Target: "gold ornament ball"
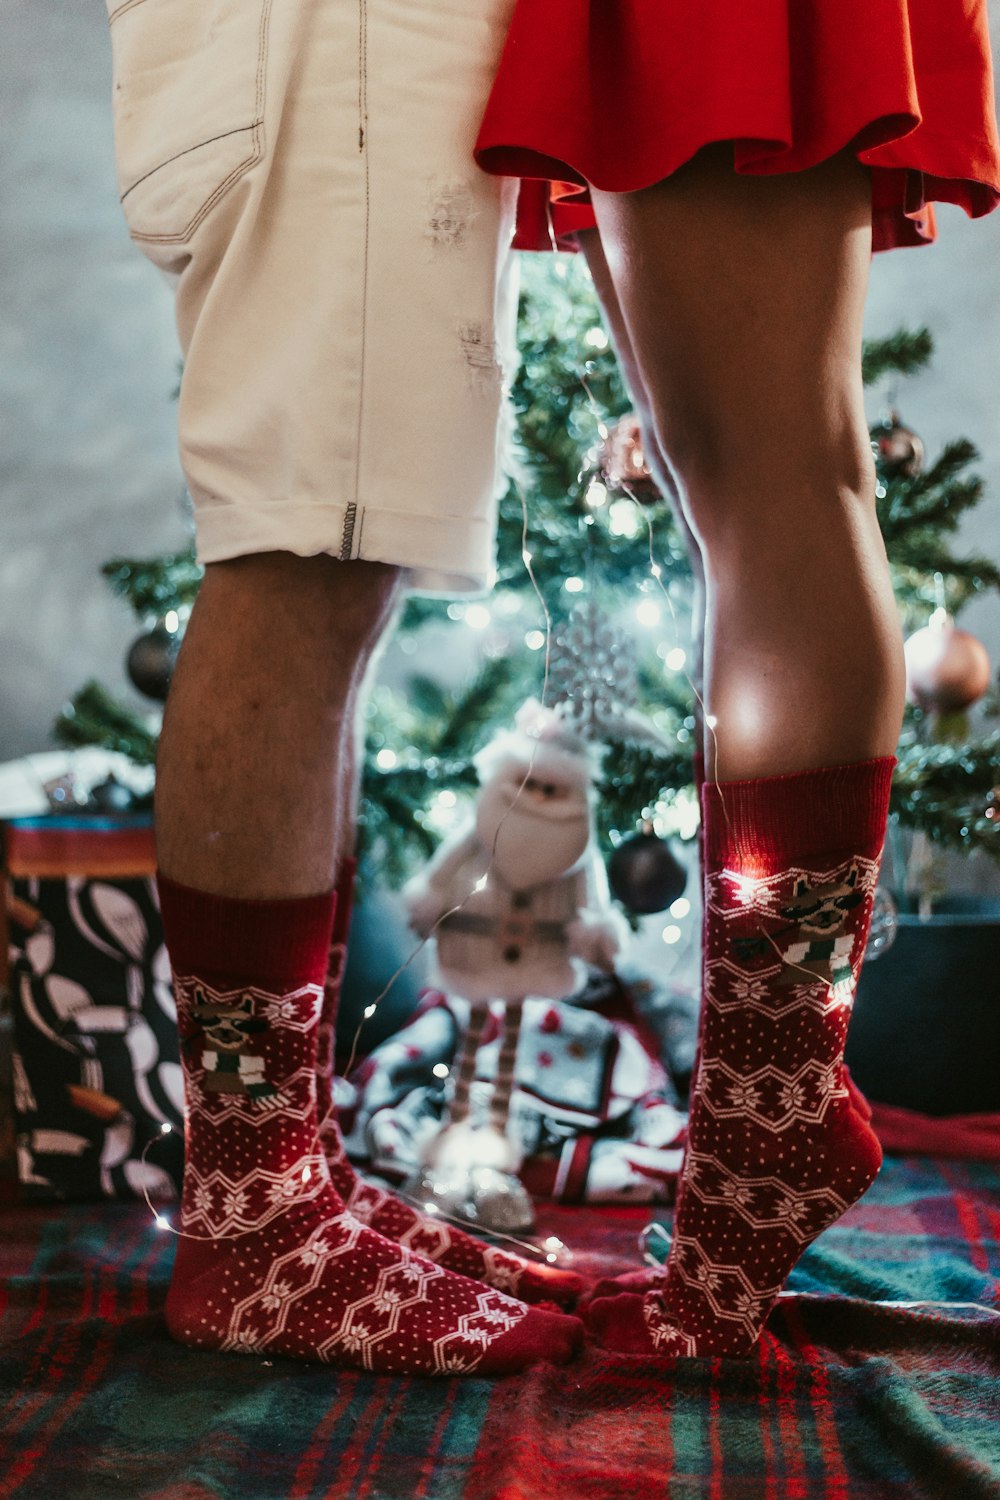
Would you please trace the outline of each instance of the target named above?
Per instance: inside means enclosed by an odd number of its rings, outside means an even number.
[[[904,646],[908,699],[925,711],[944,713],[958,712],[972,705],[988,690],[991,674],[990,658],[983,644],[971,633],[959,628],[941,611],[930,623],[910,636]]]
[[[610,430],[601,448],[600,465],[608,489],[629,492],[642,503],[653,503],[660,498],[660,493],[646,464],[640,421],[636,414],[630,413],[620,419]]]

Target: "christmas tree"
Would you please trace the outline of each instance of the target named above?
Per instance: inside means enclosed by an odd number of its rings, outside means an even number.
[[[606,851],[645,819],[662,836],[692,837],[697,819],[691,767],[695,723],[688,657],[690,571],[679,533],[646,474],[628,399],[582,257],[523,257],[519,328],[522,361],[513,389],[515,469],[500,507],[498,585],[488,600],[467,603],[411,599],[400,621],[390,663],[369,704],[360,837],[388,885],[396,888],[450,827],[475,783],[474,752],[531,695],[562,703],[583,730],[607,747],[599,787],[598,832]],[[972,597],[1000,587],[1000,572],[988,558],[956,555],[952,549],[959,522],[984,496],[972,442],[956,438],[928,465],[919,439],[890,412],[871,429],[878,473],[878,507],[908,648],[911,697],[900,745],[893,800],[894,826],[919,832],[937,846],[999,854],[1000,733],[971,734],[966,709],[985,689],[983,650],[952,622]],[[146,627],[130,653],[131,676],[154,697],[164,696],[176,647],[200,580],[192,552],[148,561],[115,559],[103,569],[113,589],[127,599]],[[101,744],[148,765],[155,759],[157,725],[90,681],[60,715],[55,732],[64,745]],[[932,357],[932,337],[924,328],[865,345],[865,384],[919,370]],[[435,640],[434,658],[467,664],[458,685],[408,669],[425,631]]]

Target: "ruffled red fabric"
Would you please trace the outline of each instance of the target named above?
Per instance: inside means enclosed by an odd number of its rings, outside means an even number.
[[[874,249],[922,243],[934,237],[933,201],[957,203],[973,218],[989,213],[1000,201],[1000,158],[985,0],[757,0],[751,5],[719,0],[518,0],[477,142],[475,159],[489,173],[523,178],[515,244],[522,249],[570,248],[565,237],[594,223],[587,184],[609,191],[634,191],[664,179],[711,141],[733,140],[736,171],[764,175],[806,169],[849,147],[872,169]]]

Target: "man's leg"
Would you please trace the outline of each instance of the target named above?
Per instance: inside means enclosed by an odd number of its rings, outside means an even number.
[[[806,1244],[864,1191],[878,1168],[879,1146],[849,1098],[841,1061],[854,981],[863,953],[885,822],[889,776],[903,706],[899,627],[874,510],[874,480],[860,380],[861,319],[870,250],[868,177],[849,156],[785,178],[734,175],[727,146],[703,152],[670,180],[635,195],[594,194],[602,238],[657,432],[705,560],[707,580],[706,1011],[674,1237],[663,1293],[600,1300],[590,1315],[606,1342],[621,1349],[737,1353],[750,1348],[784,1279]]]
[[[169,877],[209,892],[249,898],[295,897],[332,889],[340,859],[353,842],[345,817],[344,779],[351,775],[354,714],[365,669],[385,626],[398,588],[399,570],[382,564],[275,552],[209,565],[184,641],[166,711],[157,767],[157,824],[160,867]]]
[[[580,1324],[563,1316],[535,1310],[435,1265],[365,1227],[348,1210],[333,1186],[318,1134],[315,1061],[334,909],[333,879],[346,838],[342,784],[361,679],[396,592],[398,571],[380,565],[273,554],[211,566],[192,618],[171,696],[159,770],[157,816],[164,930],[174,972],[187,1110],[185,1170],[177,1252],[166,1312],[172,1335],[193,1347],[279,1353],[394,1374],[508,1373],[541,1358],[567,1359],[579,1343]]]

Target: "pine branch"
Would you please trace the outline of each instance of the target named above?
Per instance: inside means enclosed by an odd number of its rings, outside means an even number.
[[[118,701],[98,681],[90,680],[74,697],[58,717],[53,727],[53,734],[57,742],[70,747],[97,746],[124,754],[138,766],[147,766],[155,764],[158,735],[149,728],[145,719]]]
[[[193,547],[182,552],[146,560],[119,558],[109,560],[101,569],[114,593],[128,600],[138,618],[161,617],[169,611],[190,607],[194,602],[204,571],[196,561]]]
[[[877,340],[866,340],[863,345],[862,364],[862,375],[865,386],[873,384],[886,374],[891,373],[909,375],[924,367],[933,355],[933,338],[925,326],[914,330],[899,330],[889,337]]]
[[[935,844],[967,854],[979,849],[1000,861],[1000,832],[996,819],[986,817],[988,808],[997,806],[988,799],[1000,780],[1000,734],[995,733],[979,743],[959,745],[910,743],[902,742],[897,752],[899,763],[894,777],[891,806],[892,813],[902,826],[924,831]]]
[[[503,715],[509,719],[513,708],[512,698],[521,699],[524,695],[516,682],[517,665],[508,658],[499,657],[485,662],[471,685],[453,702],[450,714],[444,721],[434,752],[441,757],[458,757],[465,746],[480,745],[485,738],[484,731],[498,723]]]

